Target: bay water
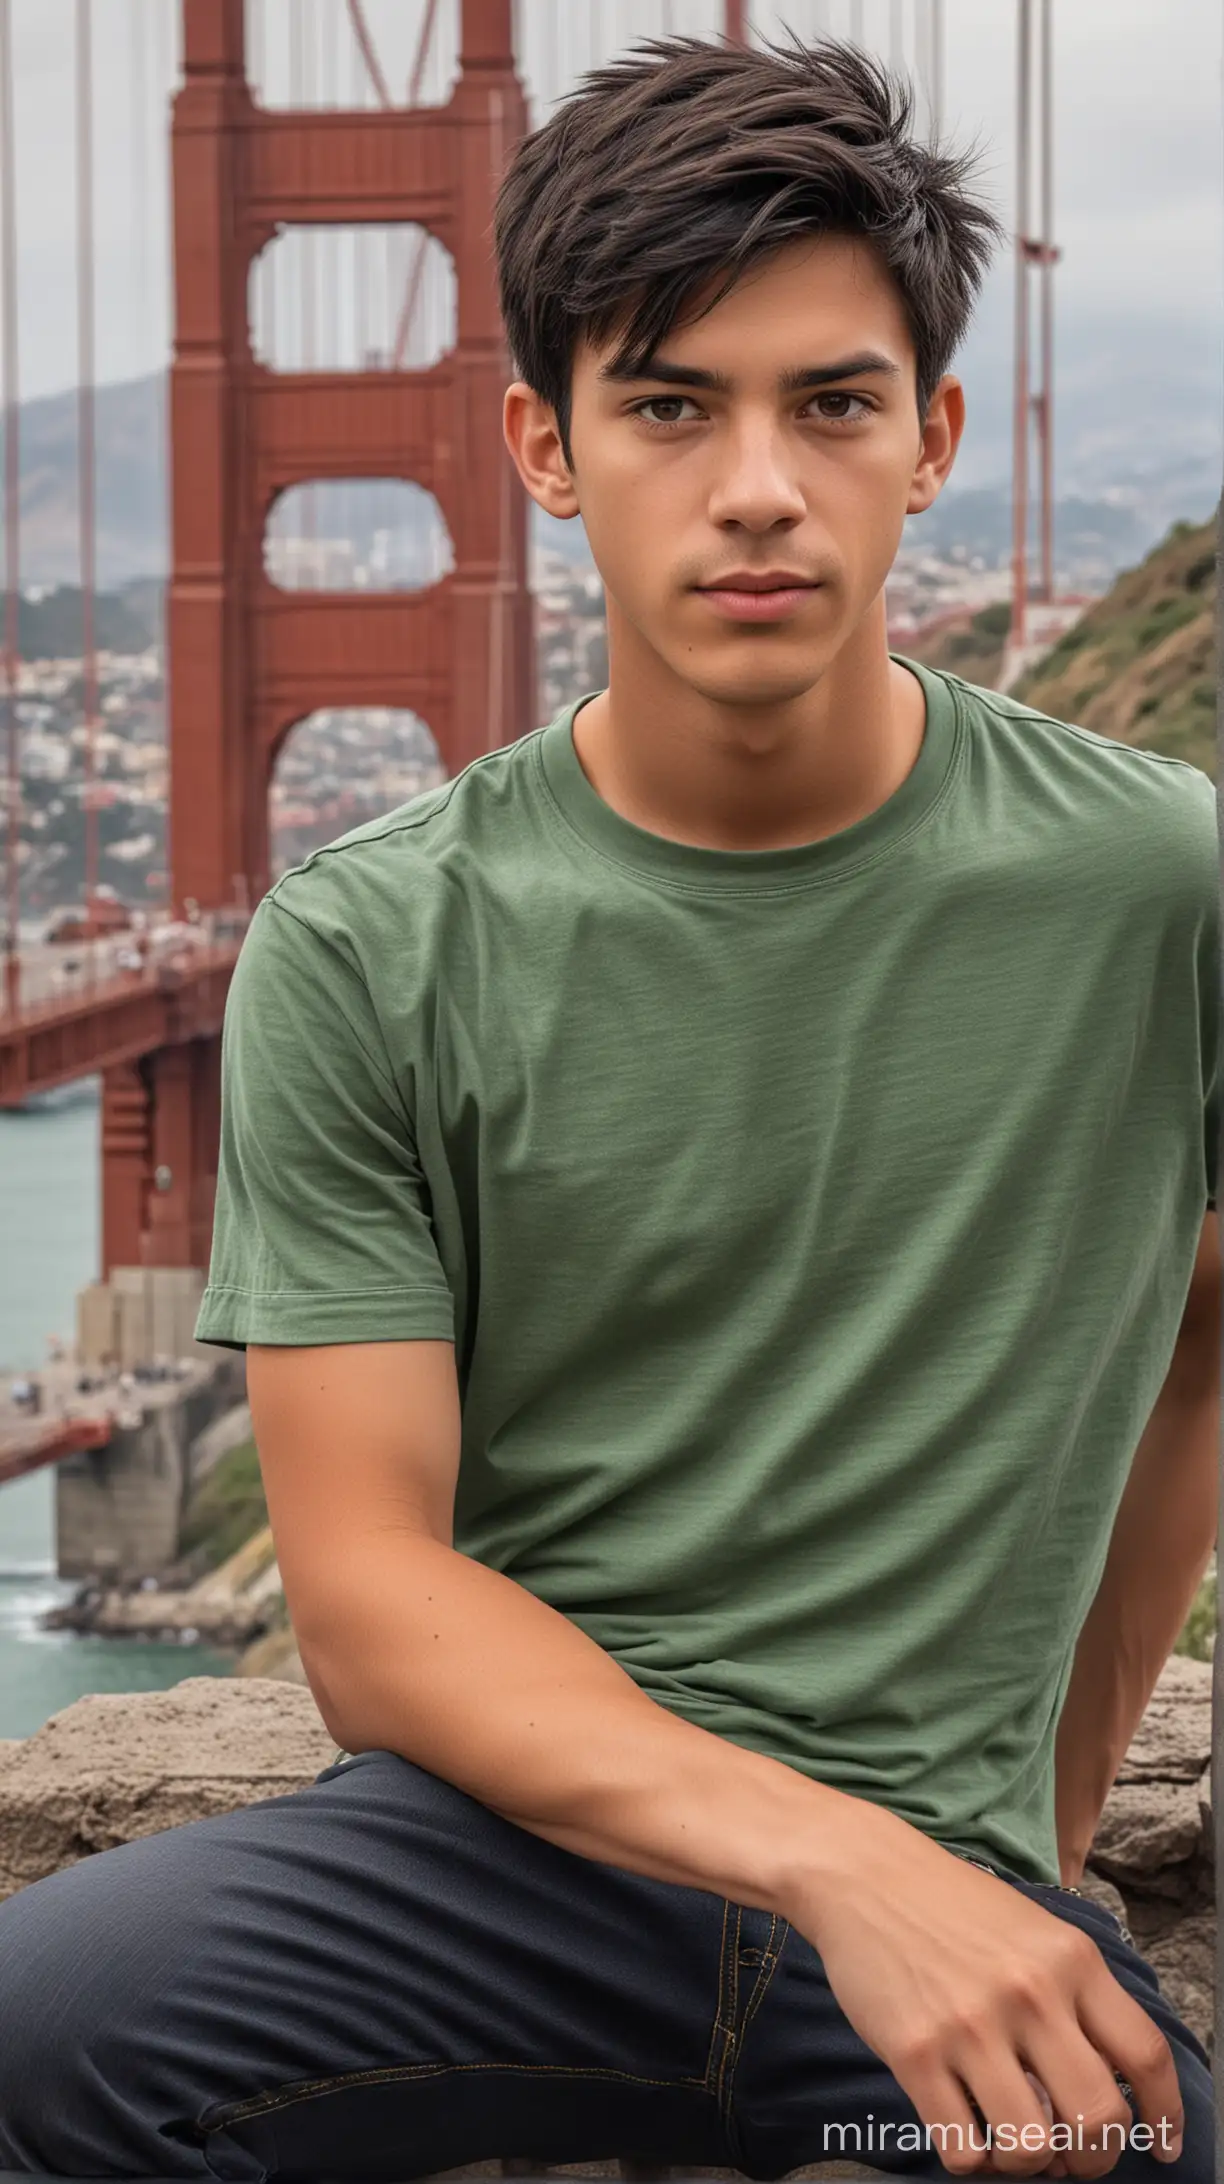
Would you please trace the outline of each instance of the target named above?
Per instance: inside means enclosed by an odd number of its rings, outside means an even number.
[[[96,1276],[98,1263],[99,1124],[97,1083],[85,1082],[31,1103],[21,1111],[0,1110],[0,1374],[15,1375],[45,1362],[48,1336],[72,1339],[77,1291]],[[0,1738],[25,1737],[56,1712],[86,1693],[166,1688],[187,1676],[231,1673],[233,1656],[201,1646],[114,1638],[39,1629],[42,1611],[71,1599],[76,1586],[55,1576],[53,1466],[0,1487]]]

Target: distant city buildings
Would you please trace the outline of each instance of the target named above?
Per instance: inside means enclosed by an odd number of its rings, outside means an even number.
[[[427,724],[406,711],[327,709],[302,722],[285,741],[270,794],[274,868],[279,873],[335,837],[411,799],[445,778]],[[167,788],[163,663],[158,649],[99,655],[99,715],[94,738],[100,878],[133,907],[159,907],[166,891],[164,821]],[[17,711],[21,730],[23,918],[34,918],[81,899],[84,882],[84,735],[81,661],[69,658],[22,662]],[[537,545],[532,560],[538,654],[537,726],[575,699],[607,685],[608,659],[601,578],[590,564]],[[922,628],[1008,600],[1010,566],[957,545],[942,553],[903,543],[886,587],[890,640],[901,649]],[[325,537],[278,541],[276,578],[289,588],[414,588],[445,572],[421,540],[375,530],[359,558],[351,540]]]

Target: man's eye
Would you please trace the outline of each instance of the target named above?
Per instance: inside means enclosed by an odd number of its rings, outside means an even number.
[[[820,403],[856,403],[861,406],[858,415],[848,415],[843,412],[833,416],[826,416],[824,421],[835,423],[853,423],[858,421],[861,416],[870,414],[871,406],[863,396],[848,392],[838,392],[834,391],[819,395],[815,399]]]
[[[647,416],[646,411],[653,409],[662,409],[666,411],[680,411],[691,398],[678,396],[649,398],[638,406],[635,413],[655,429],[662,429],[685,420],[675,415],[659,418]]]

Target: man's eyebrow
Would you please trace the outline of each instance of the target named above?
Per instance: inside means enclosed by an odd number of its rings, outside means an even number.
[[[599,367],[596,378],[604,382],[637,382],[646,380],[686,387],[695,387],[726,394],[734,392],[734,382],[724,373],[671,363],[658,356],[621,363],[614,360]],[[867,351],[820,366],[803,366],[784,373],[779,380],[779,391],[788,393],[826,386],[847,379],[871,374],[897,379],[903,377],[900,365],[882,353]]]

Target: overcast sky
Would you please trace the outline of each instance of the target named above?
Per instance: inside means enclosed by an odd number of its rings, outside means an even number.
[[[1174,359],[1167,400],[1224,409],[1224,15],[1219,0],[1053,0],[1056,38],[1056,183],[1059,239],[1066,254],[1058,275],[1058,324],[1065,357],[1096,359],[1109,383],[1139,362],[1145,374]],[[99,379],[127,378],[165,361],[168,335],[165,100],[177,63],[177,0],[94,0]],[[72,0],[12,0],[16,54],[22,392],[28,396],[65,388],[76,378]],[[979,186],[1010,223],[1014,216],[1015,0],[947,0],[946,122],[958,139],[980,141]],[[517,0],[528,83],[540,105],[595,53],[665,27],[668,0]],[[336,102],[347,103],[360,77],[342,0],[250,0],[253,34],[272,74],[271,97],[286,95],[287,9],[296,8],[319,75],[331,77]],[[993,274],[962,362],[968,390],[998,404],[1011,342],[1012,264],[1006,252]],[[424,0],[366,0],[390,78],[404,84]],[[784,22],[811,36],[819,27],[849,32],[851,0],[761,0],[753,21],[766,36]],[[669,0],[674,29],[709,35],[721,14],[716,0]],[[864,0],[868,40],[889,54],[892,0]],[[906,48],[915,55],[924,0],[902,0]],[[443,53],[431,89],[442,96],[448,64]]]

